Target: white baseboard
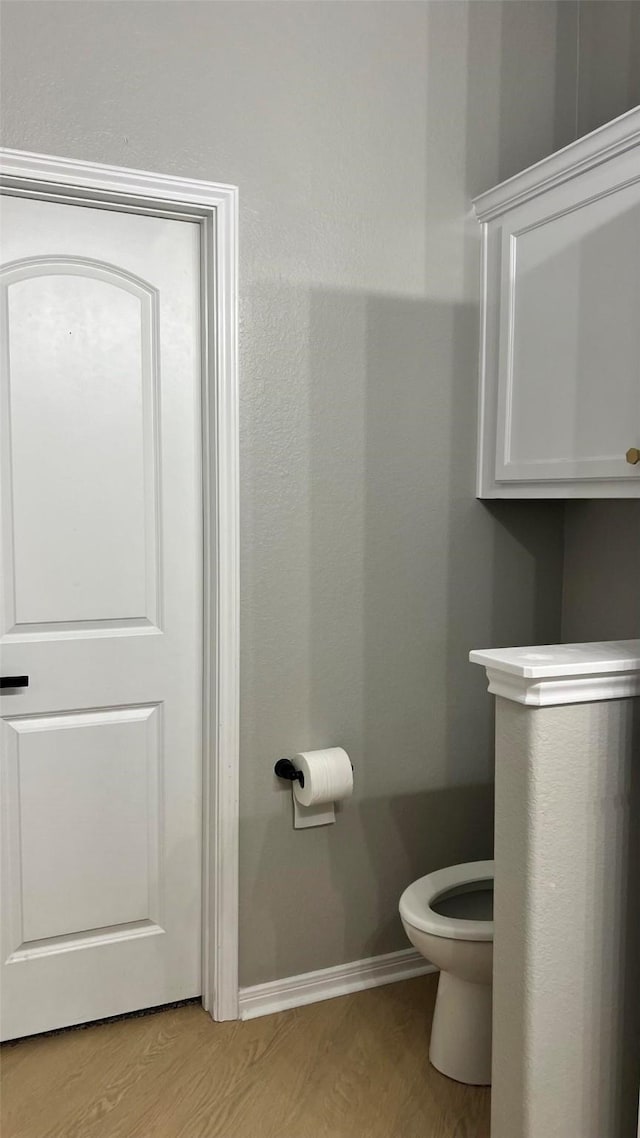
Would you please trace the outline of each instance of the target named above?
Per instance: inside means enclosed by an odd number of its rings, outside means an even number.
[[[310,972],[240,989],[239,999],[240,1019],[245,1020],[374,987],[381,986],[436,971],[418,952],[412,949],[405,949],[391,953]]]

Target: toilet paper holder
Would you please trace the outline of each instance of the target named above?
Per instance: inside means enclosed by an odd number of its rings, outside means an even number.
[[[298,781],[303,789],[305,782],[303,772],[295,767],[292,761],[287,758],[281,758],[275,764],[274,769],[274,773],[280,778],[292,781]]]
[[[314,802],[304,806],[298,799],[298,793],[294,784],[298,782],[302,791],[305,787],[305,771],[299,768],[291,758],[279,758],[274,765],[274,773],[278,778],[291,783],[294,825],[295,830],[335,823],[335,803],[324,798],[319,802]],[[295,758],[306,768],[307,753],[302,753]],[[336,748],[348,762],[353,772],[353,765],[344,751],[340,748]],[[339,790],[336,798],[344,797]],[[321,750],[317,756],[324,755]]]

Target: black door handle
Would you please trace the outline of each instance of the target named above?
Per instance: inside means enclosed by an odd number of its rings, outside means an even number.
[[[19,676],[4,676],[0,677],[0,689],[11,688],[9,689],[28,687],[29,685],[29,677],[25,675]]]

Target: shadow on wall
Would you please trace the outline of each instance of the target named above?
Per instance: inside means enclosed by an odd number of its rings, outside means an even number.
[[[274,977],[290,975],[300,971],[298,961],[304,944],[304,971],[409,947],[398,917],[398,902],[403,888],[420,874],[450,863],[453,849],[459,861],[491,857],[493,837],[493,788],[490,783],[416,791],[410,794],[370,798],[362,794],[361,783],[369,768],[365,758],[356,769],[356,788],[353,800],[337,806],[335,825],[304,831],[291,831],[293,814],[289,787],[278,788],[282,810],[268,821],[262,832],[265,850],[282,849],[292,834],[292,854],[286,867],[284,892],[274,882],[270,859],[260,861],[249,903],[262,914],[261,946],[267,950]],[[301,929],[301,911],[310,907]],[[310,872],[308,858],[317,868]]]
[[[493,711],[483,670],[467,663],[470,648],[559,640],[563,542],[562,503],[479,503],[475,498],[479,234],[469,215],[470,197],[570,140],[570,122],[556,90],[565,80],[564,47],[576,58],[570,18],[556,36],[549,22],[550,5],[477,3],[428,6],[426,136],[424,210],[417,216],[398,214],[380,219],[376,257],[365,244],[354,267],[342,262],[359,243],[342,252],[330,219],[320,211],[313,224],[326,227],[327,263],[343,289],[254,282],[250,299],[252,327],[267,329],[265,379],[252,387],[250,414],[257,425],[246,456],[253,493],[242,525],[252,525],[252,509],[263,537],[258,561],[277,596],[265,604],[256,581],[243,613],[247,643],[263,647],[243,664],[243,693],[251,712],[243,731],[243,778],[241,946],[243,983],[256,983],[408,946],[396,911],[400,894],[412,879],[446,864],[490,856],[492,845]],[[333,826],[300,832],[292,830],[290,792],[271,775],[275,758],[329,745],[343,745],[354,760],[357,789]],[[368,278],[368,265],[385,264],[384,241],[407,240],[407,231],[424,249],[423,280],[410,268],[406,296],[358,291],[347,283]],[[265,517],[277,535],[285,518],[289,547],[269,538]],[[358,234],[360,219],[347,198],[343,209]],[[363,242],[373,239],[364,218]]]
[[[479,194],[575,140],[576,136],[577,41],[578,31],[577,3],[556,3],[554,29],[549,23],[550,5],[540,5],[534,0],[497,4],[492,0],[476,0],[463,7],[466,39],[465,170],[469,198]],[[428,72],[432,96],[429,118],[436,124],[450,115],[450,105],[438,95],[453,79],[447,79],[451,58],[459,48],[447,38],[447,27],[453,21],[447,5],[432,4],[429,16],[430,42]],[[440,137],[430,129],[429,137]]]
[[[493,785],[475,783],[462,786],[417,790],[412,794],[381,799],[365,799],[357,804],[358,822],[363,843],[367,850],[369,869],[376,882],[378,921],[363,947],[365,956],[388,952],[399,947],[410,947],[399,924],[398,903],[403,888],[418,876],[451,863],[453,850],[455,861],[462,862],[491,857],[493,848]],[[340,854],[334,844],[331,851],[331,874],[335,891],[341,891],[346,873],[348,894],[358,896],[358,881],[356,876],[348,883],[348,848]],[[354,932],[362,925],[362,914],[345,911],[345,918],[354,922]],[[345,929],[347,941],[350,929]]]
[[[565,560],[562,639],[569,642],[640,638],[640,500],[575,501],[566,504]]]
[[[243,819],[241,841],[252,860],[251,891],[241,909],[262,936],[260,956],[241,938],[253,983],[408,946],[396,912],[400,893],[412,879],[449,863],[491,857],[493,808],[492,700],[487,694],[484,672],[467,661],[470,648],[495,644],[545,642],[558,637],[562,514],[554,504],[525,503],[524,516],[509,502],[488,509],[474,498],[477,316],[474,305],[314,290],[309,304],[310,373],[308,507],[308,566],[306,658],[298,657],[307,701],[306,719],[277,744],[280,754],[339,744],[349,750],[356,772],[355,796],[339,813],[336,826],[293,832],[289,787],[282,787],[278,814]],[[262,773],[264,800],[274,799],[273,758]]]
[[[614,3],[599,3],[594,0],[580,0],[580,75],[578,117],[579,135],[588,133],[640,103],[640,6],[636,0],[618,0]],[[560,3],[559,8],[569,7]]]
[[[311,302],[310,533],[309,723],[315,738],[355,733],[354,709],[358,706],[361,746],[378,773],[373,794],[405,785],[446,784],[492,778],[491,708],[482,671],[469,665],[468,654],[473,647],[555,641],[559,635],[563,505],[556,503],[481,503],[475,500],[477,315],[475,305],[315,291]]]

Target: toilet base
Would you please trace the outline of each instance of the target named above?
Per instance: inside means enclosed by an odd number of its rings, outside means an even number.
[[[469,982],[446,972],[440,972],[432,1029],[429,1058],[434,1067],[449,1078],[469,1085],[491,1085],[492,1015],[492,985]]]

